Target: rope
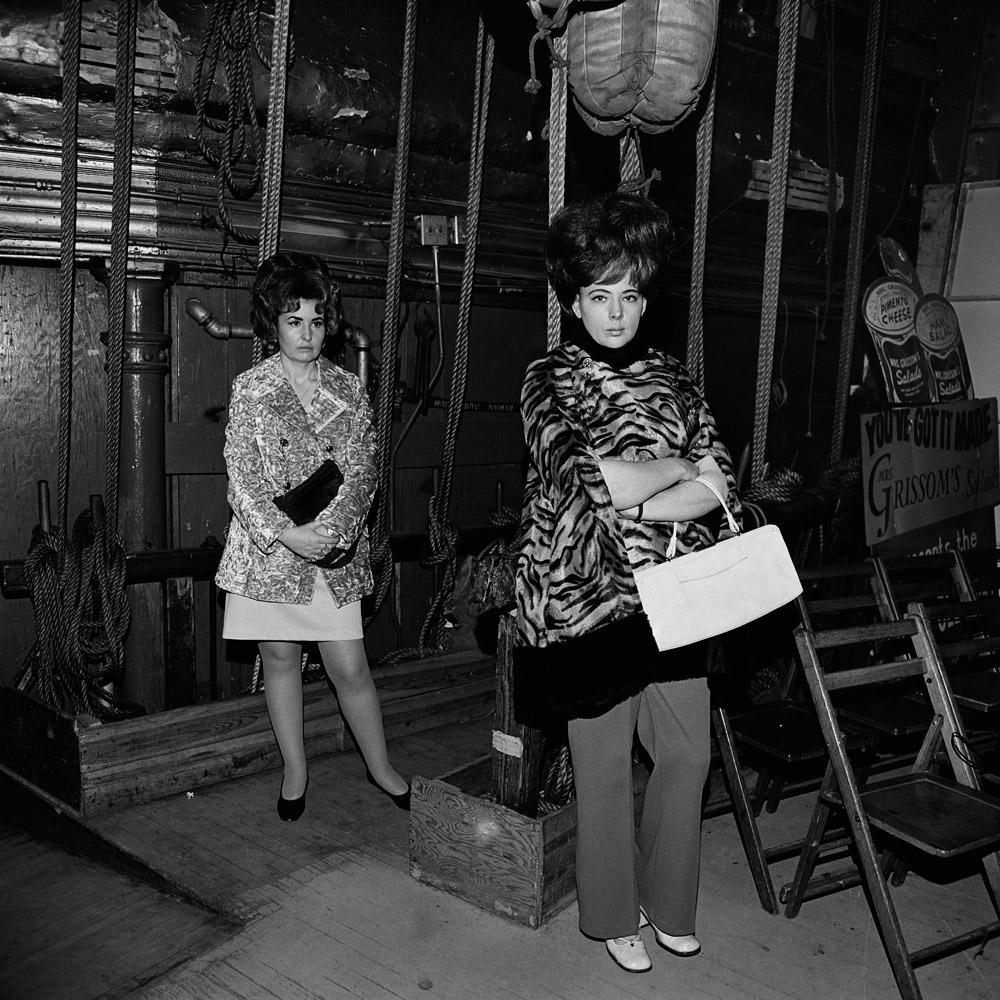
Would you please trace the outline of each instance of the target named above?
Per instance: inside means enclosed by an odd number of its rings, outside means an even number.
[[[565,199],[565,178],[568,83],[568,44],[564,32],[550,40],[553,57],[551,74],[549,118],[548,122],[549,158],[549,222],[563,206]],[[547,349],[558,347],[561,337],[561,307],[554,291],[550,286],[547,293]]]
[[[456,331],[456,340],[441,466],[437,488],[431,497],[428,522],[432,555],[423,565],[444,565],[444,577],[422,625],[419,642],[422,649],[437,650],[441,648],[446,622],[445,615],[446,605],[453,597],[456,568],[457,529],[449,519],[457,441],[463,415],[467,384],[471,310],[475,273],[486,139],[494,55],[494,38],[486,32],[484,21],[480,16],[478,29],[466,223],[467,231]]]
[[[81,35],[82,0],[65,0],[62,58],[62,133],[60,201],[61,208],[59,286],[60,344],[59,354],[60,376],[60,403],[58,429],[57,522],[62,538],[66,535],[70,470],[72,390],[73,330],[74,326],[78,121],[78,87]]]
[[[716,71],[713,67],[713,75],[705,110],[697,129],[696,142],[697,177],[693,225],[691,280],[686,358],[686,366],[696,386],[704,393],[704,292],[707,245],[708,215],[713,143],[716,88]]]
[[[142,713],[140,708],[117,699],[105,686],[121,676],[124,666],[124,642],[130,624],[130,611],[125,592],[125,552],[120,539],[107,522],[100,498],[95,497],[90,510],[83,511],[75,522],[69,545],[63,546],[61,537],[36,526],[24,567],[36,620],[37,637],[17,685],[28,692],[35,690],[46,703],[72,713],[88,713],[108,722]]]
[[[785,207],[787,194],[789,141],[800,6],[800,0],[781,0],[775,108],[774,115],[763,286],[763,295],[757,373],[752,458],[751,482],[761,477],[765,465],[769,407],[771,394],[771,380],[780,277]]]
[[[843,309],[832,427],[831,462],[839,460],[842,454],[847,402],[861,277],[862,253],[866,223],[879,83],[879,74],[885,13],[882,0],[874,0],[870,6],[866,41],[858,140],[854,176]]]
[[[543,87],[537,77],[534,52],[536,43],[543,38],[548,45],[553,65],[567,66],[565,43],[560,52],[558,42],[553,43],[552,32],[561,30],[565,25],[571,0],[561,0],[558,9],[551,15],[544,14],[540,3],[529,4],[536,17],[536,31],[528,45],[528,53],[530,76],[524,87],[525,93],[533,96],[539,93]]]
[[[417,0],[407,0],[405,14],[400,97],[397,122],[396,157],[389,242],[382,344],[376,400],[377,465],[378,479],[372,530],[372,563],[376,579],[373,606],[367,620],[371,620],[382,606],[391,584],[394,570],[390,546],[390,516],[392,500],[392,478],[391,445],[396,376],[398,361],[398,336],[401,312],[401,285],[406,219],[413,89],[416,43]]]
[[[267,118],[267,128],[263,168],[262,217],[258,240],[258,265],[272,257],[277,251],[280,236],[285,106],[290,34],[290,0],[277,0],[272,39],[271,66]],[[259,363],[263,354],[262,338],[254,338],[252,353],[252,364]]]
[[[289,0],[276,0],[271,56],[267,57],[261,43],[261,0],[215,0],[207,32],[200,48],[195,70],[194,97],[197,124],[196,137],[201,153],[216,172],[217,225],[226,237],[251,246],[258,238],[241,230],[232,221],[228,199],[248,200],[254,196],[265,178],[265,206],[267,197],[266,171],[261,156],[261,138],[257,117],[252,57],[255,53],[263,65],[271,69],[269,104],[279,89],[282,109],[284,104],[285,74],[294,56],[294,44],[289,35]],[[225,122],[212,118],[207,112],[221,56],[229,97]],[[237,180],[235,171],[245,158],[250,162],[250,177],[244,184]],[[283,68],[277,75],[272,71],[275,63]],[[211,133],[222,137],[218,144],[211,139]],[[274,125],[269,115],[268,126]]]
[[[118,0],[116,53],[114,151],[109,296],[109,319],[105,497],[108,513],[107,521],[111,531],[117,532],[120,443],[124,354],[125,299],[128,262],[132,164],[135,60],[137,25],[137,0]]]
[[[620,189],[630,189],[642,183],[643,169],[638,133],[634,126],[630,126],[623,135],[619,144],[619,159]]]

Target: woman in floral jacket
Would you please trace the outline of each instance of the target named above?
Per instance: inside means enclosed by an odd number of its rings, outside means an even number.
[[[656,293],[670,245],[671,229],[667,214],[640,196],[618,193],[566,207],[554,217],[545,249],[549,279],[572,323],[569,339],[528,366],[520,404],[531,463],[526,485],[516,575],[515,703],[521,721],[537,724],[559,717],[567,726],[577,801],[576,878],[581,932],[604,941],[612,960],[632,973],[652,967],[638,928],[650,924],[660,947],[686,958],[701,951],[694,932],[699,869],[701,798],[709,764],[709,694],[703,645],[659,653],[640,602],[633,573],[669,557],[673,536],[679,555],[713,544],[721,522],[718,499],[702,482],[710,482],[739,511],[730,459],[707,404],[681,363],[651,345],[640,323],[649,298]],[[637,847],[633,812],[632,751],[636,734],[654,763],[645,794]]]
[[[357,377],[320,356],[325,337],[338,331],[340,319],[336,288],[325,265],[316,257],[280,253],[260,266],[252,292],[254,332],[278,351],[236,378],[232,391],[224,451],[229,479],[228,499],[234,513],[215,583],[228,592],[223,637],[259,642],[266,704],[285,768],[276,810],[284,821],[298,820],[304,810],[307,774],[303,735],[301,642],[317,641],[325,668],[336,689],[340,707],[364,757],[369,779],[403,808],[409,808],[409,787],[388,761],[379,703],[364,650],[360,599],[373,589],[365,522],[375,489],[375,437],[367,394]],[[344,477],[334,500],[312,521],[298,526],[275,503],[275,498],[301,483],[331,458]],[[338,562],[335,567],[317,566],[319,560]],[[342,555],[338,560],[324,559],[335,550]]]

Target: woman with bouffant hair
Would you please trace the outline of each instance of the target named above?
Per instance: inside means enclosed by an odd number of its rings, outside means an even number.
[[[254,333],[273,349],[273,353],[234,380],[224,452],[229,479],[228,498],[233,514],[216,581],[227,593],[223,637],[258,642],[268,713],[285,768],[276,808],[282,820],[295,821],[303,814],[308,779],[303,734],[301,648],[304,641],[316,642],[340,704],[366,764],[368,779],[402,808],[409,808],[409,786],[388,761],[379,703],[365,654],[360,601],[373,587],[365,522],[376,489],[375,438],[368,395],[357,377],[321,355],[326,338],[337,335],[341,324],[339,291],[323,261],[311,255],[279,253],[259,267],[251,294]],[[339,483],[323,509],[300,524],[277,502],[323,468]]]
[[[639,599],[634,572],[714,543],[724,522],[709,483],[739,512],[731,460],[702,394],[681,363],[656,347],[642,322],[648,301],[659,291],[673,235],[667,213],[642,196],[617,192],[591,201],[568,205],[553,217],[545,247],[548,278],[569,320],[565,341],[529,365],[520,400],[530,464],[526,483],[516,573],[517,647],[514,652],[516,712],[523,723],[566,725],[575,781],[577,816],[576,874],[580,931],[604,942],[613,961],[631,973],[652,967],[639,927],[650,924],[656,943],[675,956],[690,957],[701,951],[695,928],[699,870],[701,798],[709,764],[709,703],[704,646],[659,653]],[[636,735],[653,761],[636,841],[633,807],[632,754]]]

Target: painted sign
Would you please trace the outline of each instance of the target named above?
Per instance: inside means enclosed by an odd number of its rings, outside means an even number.
[[[997,399],[986,399],[897,408],[861,416],[861,448],[865,514],[866,543],[871,546],[913,530],[1000,504],[1000,453],[997,429]]]
[[[941,295],[931,293],[923,296],[918,302],[914,314],[914,332],[923,348],[932,373],[933,394],[936,401],[943,402],[970,398],[972,388],[970,371],[957,315],[950,302]]]
[[[912,287],[897,280],[881,279],[871,284],[865,294],[862,308],[865,321],[875,345],[890,404],[908,405],[933,402],[932,374],[924,351],[915,333],[914,318],[919,297]]]

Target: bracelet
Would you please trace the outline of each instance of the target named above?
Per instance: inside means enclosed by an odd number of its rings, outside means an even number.
[[[641,521],[643,512],[643,502],[639,502],[636,518],[635,517],[636,521]]]

